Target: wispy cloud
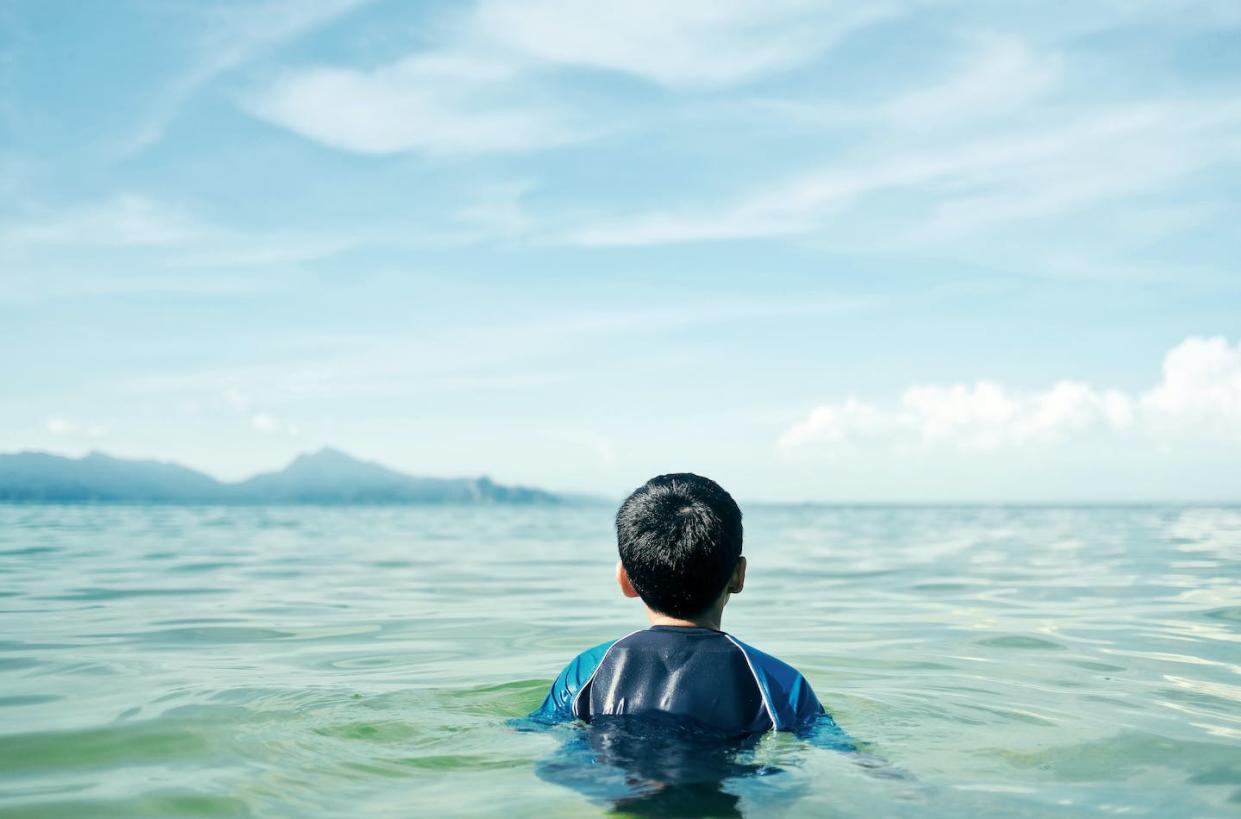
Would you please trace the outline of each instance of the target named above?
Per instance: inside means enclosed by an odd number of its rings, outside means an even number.
[[[346,68],[315,68],[287,72],[261,92],[250,94],[244,104],[254,115],[334,148],[365,154],[382,154],[416,151],[438,154],[464,154],[528,150],[576,141],[592,131],[563,107],[547,101],[532,101],[517,66],[480,55],[446,53],[414,56],[371,71]]]
[[[241,230],[205,219],[188,206],[134,192],[123,192],[101,201],[56,209],[26,205],[23,212],[0,225],[0,271],[6,279],[0,301],[20,301],[75,294],[116,294],[150,292],[231,293],[253,290],[273,269],[288,268],[343,252],[358,246],[397,240],[418,241],[418,234],[374,228],[321,231],[297,230]],[[83,251],[99,254],[89,264],[80,262]],[[99,261],[107,253],[109,263]]]
[[[521,233],[532,221],[521,200],[534,186],[530,181],[489,184],[471,193],[467,204],[444,216],[443,220],[412,226],[391,216],[382,222],[361,219],[356,225],[334,225],[328,230],[281,228],[243,229],[209,219],[185,204],[128,190],[99,201],[56,208],[23,203],[21,212],[0,223],[0,259],[20,259],[24,254],[83,248],[109,248],[161,254],[161,269],[254,269],[316,260],[362,246],[413,246],[467,244],[484,238]]]
[[[900,193],[908,197],[904,218],[895,218],[874,241],[890,248],[895,241],[918,247],[1049,214],[1060,216],[1113,198],[1167,187],[1205,168],[1241,161],[1235,130],[1241,121],[1241,106],[1230,100],[1114,106],[1078,117],[1066,125],[1034,132],[1023,129],[934,150],[902,148],[882,157],[863,158],[809,172],[752,192],[725,206],[708,209],[663,210],[587,226],[569,234],[570,243],[594,246],[647,245],[710,240],[758,238],[804,234],[828,230],[834,220],[877,194]]]
[[[1000,121],[1029,106],[1055,90],[1063,75],[1062,56],[1054,51],[1042,52],[1020,38],[1012,36],[981,34],[966,42],[960,67],[952,76],[871,107],[863,105],[857,108],[858,119],[886,126],[910,129],[978,127],[980,121]]]
[[[49,248],[127,248],[156,251],[176,249],[173,265],[190,267],[247,265],[306,260],[336,252],[356,242],[358,237],[325,236],[321,233],[283,231],[253,232],[227,227],[204,218],[181,204],[133,192],[122,192],[104,200],[61,209],[34,208],[0,226],[0,239],[6,255],[13,256],[25,251]]]
[[[203,34],[193,53],[193,60],[188,68],[174,75],[153,99],[149,114],[140,121],[122,149],[122,154],[134,154],[158,142],[184,103],[219,76],[339,18],[371,0],[266,0],[258,3],[223,3],[204,7]]]
[[[985,32],[961,36],[961,48],[947,77],[940,79],[931,78],[889,98],[848,102],[810,96],[744,98],[735,104],[744,115],[769,118],[775,122],[822,129],[882,129],[887,132],[925,137],[927,132],[973,130],[988,122],[997,123],[1053,94],[1063,82],[1064,57],[1055,50],[1040,50],[1018,36]]]
[[[535,222],[534,216],[526,206],[523,199],[537,186],[531,179],[513,182],[491,184],[480,190],[472,203],[458,209],[453,215],[456,221],[465,226],[467,230],[476,230],[487,236],[519,236],[530,230]]]
[[[318,335],[287,343],[288,358],[245,367],[213,368],[144,375],[124,383],[125,390],[144,395],[172,395],[224,404],[238,411],[260,406],[280,409],[293,403],[341,398],[362,399],[461,392],[529,391],[570,377],[547,362],[561,360],[566,349],[582,347],[598,340],[640,333],[648,337],[715,325],[746,325],[763,320],[824,318],[866,308],[868,300],[825,295],[788,298],[715,299],[694,305],[676,304],[646,308],[582,311],[562,316],[546,315],[507,322],[490,322],[463,334],[459,325],[437,332],[420,332],[412,336],[357,334],[332,338],[329,345]]]
[[[809,453],[830,454],[843,448],[873,447],[880,451],[905,451],[943,448],[960,451],[982,451],[1028,447],[1041,447],[1088,435],[1130,435],[1160,446],[1186,441],[1211,442],[1218,445],[1241,445],[1241,343],[1232,346],[1222,337],[1204,338],[1190,337],[1169,351],[1164,359],[1162,381],[1139,394],[1072,381],[1059,381],[1046,390],[1018,391],[987,381],[964,384],[910,386],[894,405],[878,405],[853,398],[816,407],[782,434],[777,445],[784,454]]]
[[[607,0],[585,4],[568,0],[489,0],[480,5],[465,37],[532,60],[554,64],[597,68],[626,73],[670,87],[687,88],[726,86],[792,68],[813,58],[852,31],[892,15],[896,5],[889,3],[843,5],[799,0],[770,0],[761,4],[747,0],[683,0],[674,4],[652,0]]]
[[[205,231],[195,220],[174,206],[132,193],[122,193],[107,201],[68,210],[31,216],[0,228],[0,239],[8,249],[29,245],[158,246],[182,245],[202,237]]]
[[[951,253],[993,233],[1043,219],[1056,219],[1182,184],[1206,169],[1240,163],[1241,108],[1231,94],[1101,101],[1081,94],[1077,66],[1055,47],[1038,46],[1015,35],[984,32],[961,36],[963,50],[953,73],[876,100],[849,103],[804,97],[740,102],[749,115],[815,128],[843,145],[832,160],[705,204],[694,202],[594,220],[561,233],[564,242],[585,246],[645,246],[710,241],[826,235],[842,250],[946,250]],[[898,202],[876,213],[875,202]],[[867,220],[866,230],[854,230],[858,217]]]
[[[891,13],[886,5],[832,10],[805,0],[780,0],[763,4],[733,0],[689,0],[677,3],[607,1],[587,4],[557,0],[486,0],[456,20],[452,35],[438,49],[414,53],[378,68],[313,67],[290,70],[245,96],[244,107],[257,117],[334,148],[364,154],[415,152],[441,155],[522,152],[579,142],[609,131],[607,126],[548,86],[548,73],[563,67],[611,70],[679,89],[727,86],[803,64],[848,33]]]
[[[0,225],[0,270],[6,285],[0,292],[0,303],[29,301],[69,295],[111,295],[165,292],[216,294],[243,292],[254,288],[257,267],[308,260],[334,251],[335,245],[325,247],[326,237],[248,234],[210,223],[181,205],[132,192],[124,192],[101,201],[56,209],[27,206],[23,213]],[[102,262],[104,258],[125,260],[120,264]],[[90,254],[90,262],[81,262],[83,253]]]

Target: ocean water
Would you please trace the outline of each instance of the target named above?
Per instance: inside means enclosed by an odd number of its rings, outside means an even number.
[[[803,816],[1241,816],[1241,510],[1201,508],[747,508],[748,587],[726,610],[724,628],[801,668],[842,726],[866,745],[863,755],[807,747],[788,735],[769,735],[677,804],[600,797],[599,781],[624,789],[633,773],[591,755],[578,727],[526,732],[510,721],[537,705],[557,670],[580,649],[643,626],[641,611],[613,588],[614,549],[607,508],[223,508],[0,506],[0,816],[590,816],[614,811]]]

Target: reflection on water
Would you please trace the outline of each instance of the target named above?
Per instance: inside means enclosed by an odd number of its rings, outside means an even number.
[[[579,650],[641,627],[641,613],[615,591],[610,509],[379,509],[0,506],[0,816],[587,815],[608,811],[736,814],[891,816],[1232,816],[1241,810],[1241,509],[747,508],[748,588],[728,607],[726,629],[803,670],[843,728],[866,744],[864,753],[840,753],[795,736],[769,734],[745,747],[691,754],[624,731],[515,731],[507,724],[539,704],[553,675]]]
[[[737,794],[726,791],[725,783],[739,777],[779,773],[781,769],[762,765],[747,758],[757,744],[758,737],[737,738],[680,719],[630,715],[597,717],[588,727],[571,726],[569,736],[555,753],[537,764],[536,773],[544,780],[574,789],[597,802],[606,803],[629,814],[652,816],[740,816]]]
[[[787,769],[799,767],[806,752],[840,754],[871,776],[915,787],[918,783],[911,774],[879,756],[842,730],[828,714],[798,732],[735,735],[703,725],[684,716],[651,713],[596,716],[590,724],[550,725],[537,719],[523,718],[510,722],[516,730],[558,734],[562,742],[556,750],[536,764],[536,773],[544,780],[575,790],[598,804],[605,804],[628,815],[661,816],[744,816],[741,798],[746,792],[767,815],[794,804],[806,791],[806,781],[785,774]],[[761,761],[759,750],[777,736],[792,745],[785,752]],[[921,798],[916,790],[894,791],[894,799]],[[752,787],[753,777],[764,777],[761,789]]]
[[[731,735],[676,715],[642,714],[596,716],[589,725],[578,724],[551,729],[562,737],[559,748],[536,765],[536,773],[544,780],[572,789],[597,802],[634,816],[742,816],[740,801],[748,777],[765,777],[763,807],[767,812],[795,803],[804,792],[805,783],[784,774],[784,767],[755,759],[764,734]],[[858,744],[827,717],[812,727],[793,736],[807,750],[844,753],[875,776],[910,781],[909,775],[869,752],[859,751]],[[547,727],[524,718],[513,723],[519,730],[544,731]],[[787,766],[799,765],[799,754],[786,755],[782,763]]]

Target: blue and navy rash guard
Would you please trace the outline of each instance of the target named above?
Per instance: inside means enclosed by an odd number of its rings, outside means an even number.
[[[585,650],[571,661],[558,676],[542,706],[529,716],[546,723],[580,719],[589,723],[595,716],[657,713],[682,716],[712,728],[736,734],[757,733],[771,729],[801,731],[810,729],[819,719],[830,721],[809,683],[796,669],[719,631],[697,627],[655,626]]]

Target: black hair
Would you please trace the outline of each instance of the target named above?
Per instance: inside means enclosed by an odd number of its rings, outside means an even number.
[[[723,488],[710,479],[690,473],[675,473],[656,476],[634,491],[620,506],[615,519],[620,559],[635,590],[651,609],[673,617],[690,618],[704,613],[719,598],[736,567],[742,551],[742,513],[734,500]]]

